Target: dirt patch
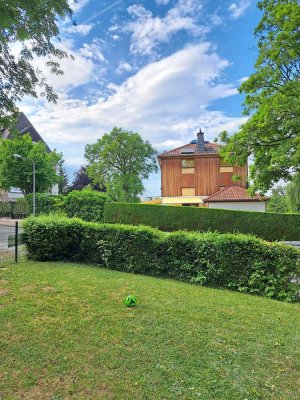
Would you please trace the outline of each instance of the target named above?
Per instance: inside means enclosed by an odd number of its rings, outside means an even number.
[[[20,287],[20,289],[19,290],[23,292],[30,292],[34,290],[35,288],[36,290],[36,286],[34,285],[27,285]]]
[[[9,290],[4,288],[0,288],[0,296],[1,296],[5,295],[9,293]]]
[[[42,291],[45,292],[51,292],[56,291],[56,288],[54,287],[49,286],[42,288]]]
[[[9,282],[6,280],[0,280],[0,285],[2,284],[6,284]]]

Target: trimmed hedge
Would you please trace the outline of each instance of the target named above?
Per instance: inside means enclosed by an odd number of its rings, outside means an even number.
[[[0,217],[7,217],[11,218],[12,215],[13,203],[9,202],[0,202]]]
[[[190,233],[184,232],[166,233],[150,227],[138,226],[101,224],[84,222],[78,219],[71,219],[54,216],[48,217],[28,218],[24,224],[28,254],[29,258],[42,261],[50,260],[59,261],[79,261],[89,263],[97,263],[112,269],[163,277],[169,277],[192,283],[221,287],[264,296],[280,300],[293,301],[299,301],[297,293],[299,286],[291,282],[291,278],[300,274],[300,251],[283,244],[266,242],[253,236],[212,233]]]
[[[36,215],[40,215],[42,214],[46,215],[54,213],[60,210],[61,205],[63,204],[63,200],[64,196],[60,195],[53,195],[45,193],[36,193]],[[30,194],[26,196],[26,200],[28,205],[29,213],[32,214],[33,212],[33,194]]]
[[[87,221],[103,222],[104,204],[112,200],[105,194],[96,191],[88,190],[74,190],[68,194],[65,198],[64,204],[63,208],[66,213],[68,217],[77,217]]]
[[[186,230],[189,231],[216,231],[222,233],[240,233],[251,234],[267,240],[300,240],[300,214],[285,214],[242,211],[189,207],[178,207],[154,205],[119,203],[107,203],[105,207],[104,216],[104,222],[109,223],[117,223],[135,225],[141,224],[151,226],[166,231]]]
[[[0,217],[5,218],[12,218],[16,219],[23,218],[27,217],[29,214],[28,208],[26,200],[22,198],[23,199],[18,199],[14,202],[0,202]]]

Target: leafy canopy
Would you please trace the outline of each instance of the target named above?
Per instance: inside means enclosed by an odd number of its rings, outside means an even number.
[[[272,189],[271,197],[270,198],[267,203],[267,211],[269,212],[284,213],[288,211],[288,207],[286,199],[285,188],[281,186]]]
[[[256,71],[240,86],[240,92],[245,94],[244,112],[249,118],[246,123],[241,126],[239,131],[230,137],[225,131],[221,133],[220,138],[226,145],[222,152],[222,156],[229,162],[239,165],[244,165],[248,156],[253,155],[254,161],[250,168],[250,177],[253,181],[253,189],[267,190],[275,183],[281,179],[290,180],[293,172],[300,171],[300,31],[300,3],[296,0],[264,0],[258,3],[258,7],[263,13],[262,18],[255,31],[258,42],[258,55],[255,65]]]
[[[83,165],[82,164],[76,172],[75,171],[74,177],[70,190],[81,190],[87,188],[89,188],[93,190],[104,192],[106,192],[106,188],[102,185],[101,189],[98,184],[94,185],[93,184],[91,179],[87,174],[87,167]]]
[[[47,192],[54,184],[59,182],[59,178],[56,172],[56,167],[60,159],[60,155],[55,152],[47,153],[44,142],[33,142],[29,134],[23,135],[16,135],[12,140],[0,139],[0,188],[8,190],[12,187],[20,188],[25,195],[33,192],[33,164],[32,160],[34,160],[36,165],[36,192]],[[18,154],[27,159],[18,159],[14,158],[14,154]]]
[[[0,2],[0,127],[7,127],[13,122],[13,118],[16,114],[15,104],[26,95],[37,97],[39,89],[41,95],[46,97],[48,101],[56,102],[57,96],[52,87],[48,85],[44,76],[32,63],[34,57],[44,57],[46,64],[54,74],[62,74],[58,60],[67,56],[66,52],[60,49],[54,44],[59,42],[59,32],[57,18],[72,17],[72,11],[67,0],[32,0],[28,1],[20,0],[6,0]],[[18,57],[15,53],[19,43],[22,43]]]
[[[148,178],[151,173],[158,170],[156,159],[157,152],[148,141],[144,141],[138,133],[124,130],[120,128],[114,128],[109,134],[105,134],[95,144],[87,145],[85,149],[85,156],[89,163],[87,171],[94,183],[98,183],[101,187],[105,186],[109,195],[116,201],[121,201],[132,202],[138,200],[138,196],[144,192],[143,180]]]
[[[60,158],[57,165],[57,170],[59,179],[58,184],[58,193],[61,194],[66,194],[68,190],[69,181],[67,172],[66,171],[65,164],[64,166],[65,161],[63,158],[63,154],[61,153],[59,154]]]
[[[286,190],[286,200],[288,205],[289,211],[300,213],[300,173],[296,173],[293,177],[291,182],[287,185]]]

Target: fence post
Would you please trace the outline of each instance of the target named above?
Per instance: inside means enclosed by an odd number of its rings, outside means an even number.
[[[15,263],[18,263],[18,221],[16,221],[15,226]]]

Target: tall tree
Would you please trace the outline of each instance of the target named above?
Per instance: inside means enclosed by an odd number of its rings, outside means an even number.
[[[98,184],[93,184],[92,180],[87,174],[87,167],[82,165],[74,175],[74,177],[70,190],[81,190],[88,187],[92,187],[90,188],[97,191],[107,192],[106,191],[105,185],[100,188]]]
[[[267,203],[267,210],[268,212],[272,212],[283,213],[288,211],[288,207],[286,199],[285,191],[285,187],[279,186],[272,190],[271,196]]]
[[[246,123],[241,126],[239,131],[230,137],[225,131],[219,137],[226,145],[222,152],[222,156],[228,161],[238,165],[243,165],[249,156],[253,156],[254,161],[250,168],[250,177],[253,181],[253,189],[258,189],[266,191],[281,179],[291,180],[291,172],[300,171],[300,29],[300,5],[298,0],[263,0],[258,3],[258,7],[263,13],[262,18],[255,31],[258,42],[258,55],[255,66],[256,71],[241,85],[240,92],[245,94],[244,113],[249,117]]]
[[[291,182],[287,185],[286,190],[286,198],[289,209],[289,211],[300,213],[300,173],[296,173],[293,177]]]
[[[54,184],[59,182],[59,178],[56,172],[56,166],[60,159],[60,155],[55,152],[47,153],[45,144],[42,142],[34,143],[28,133],[24,135],[16,135],[12,140],[0,139],[0,189],[9,190],[12,186],[21,189],[24,195],[31,193],[33,189],[33,160],[35,161],[36,171],[36,192],[47,192]],[[14,154],[22,155],[23,159],[15,158]]]
[[[106,185],[108,194],[115,200],[129,202],[138,201],[138,196],[144,192],[143,180],[148,178],[151,173],[158,170],[156,159],[157,152],[148,141],[144,141],[138,133],[124,130],[120,128],[115,128],[108,134],[106,134],[94,144],[85,146],[85,156],[89,163],[87,170],[88,174],[92,179],[94,183],[98,183],[101,186]]]
[[[60,157],[60,159],[57,165],[57,171],[59,179],[58,186],[58,190],[59,194],[64,194],[66,193],[68,189],[68,185],[69,181],[68,177],[64,164],[63,154],[61,152]]]
[[[45,96],[48,101],[56,102],[57,96],[52,87],[48,85],[45,78],[39,69],[34,66],[32,62],[35,57],[45,57],[45,63],[53,74],[62,74],[58,60],[67,56],[66,52],[58,48],[54,43],[60,41],[59,37],[58,18],[72,17],[72,11],[68,4],[68,0],[32,0],[28,1],[20,0],[6,0],[0,2],[0,127],[10,127],[16,114],[15,104],[19,101],[26,95],[37,97],[39,89],[42,91],[41,95]],[[21,43],[20,55],[16,56],[12,46],[16,43]]]

